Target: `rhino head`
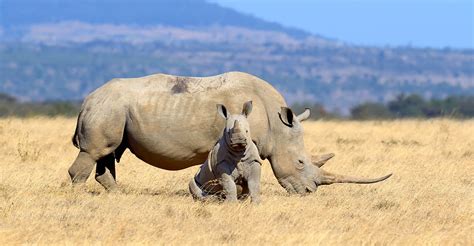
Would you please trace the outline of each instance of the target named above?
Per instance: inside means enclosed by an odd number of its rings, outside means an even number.
[[[220,104],[217,105],[218,112],[226,121],[223,136],[227,144],[228,148],[237,152],[244,151],[251,140],[249,125],[247,118],[252,110],[252,101],[249,101],[243,104],[243,108],[241,114],[230,114],[224,105]]]
[[[282,107],[278,115],[278,119],[273,124],[272,131],[274,131],[272,142],[273,146],[269,158],[273,171],[279,183],[290,193],[297,193],[302,194],[316,191],[317,187],[321,185],[327,185],[335,183],[352,183],[365,184],[379,182],[384,180],[391,176],[391,174],[379,178],[371,179],[358,178],[330,173],[320,168],[325,162],[335,155],[331,154],[320,156],[309,156],[305,149],[303,138],[303,128],[301,122],[309,118],[311,110],[307,109],[301,114],[296,116],[290,108]]]

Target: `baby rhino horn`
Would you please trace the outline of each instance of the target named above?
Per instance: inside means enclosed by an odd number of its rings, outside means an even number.
[[[237,119],[236,121],[235,119],[233,131],[235,133],[239,133],[241,132],[240,125],[240,124]]]

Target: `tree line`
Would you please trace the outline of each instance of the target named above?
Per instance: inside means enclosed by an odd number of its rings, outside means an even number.
[[[19,117],[49,116],[51,117],[58,116],[65,116],[72,117],[77,115],[80,109],[81,104],[80,102],[66,101],[57,101],[35,102],[21,102],[16,98],[7,94],[0,93],[0,117],[8,117],[12,116]]]
[[[441,117],[464,118],[470,118],[474,117],[474,96],[470,95],[458,96],[449,96],[443,99],[438,99],[434,98],[428,100],[416,94],[399,94],[396,98],[384,104],[380,103],[369,102],[358,105],[351,109],[351,117],[358,120],[373,119],[413,118],[426,118]]]
[[[337,112],[333,112],[326,110],[322,104],[316,103],[296,103],[291,106],[295,113],[303,112],[305,108],[311,109],[311,119],[340,119],[347,118],[357,120],[367,120],[411,118],[433,118],[438,117],[461,118],[474,118],[474,95],[453,95],[440,99],[438,98],[426,99],[417,94],[405,94],[403,93],[398,95],[393,99],[385,103],[375,102],[366,102],[355,106],[350,109],[350,116],[345,117]]]
[[[441,99],[426,99],[417,94],[400,94],[386,103],[370,102],[363,103],[351,108],[349,119],[359,120],[394,119],[403,118],[429,118],[440,117],[463,118],[474,118],[474,95],[455,96],[451,96]],[[8,94],[0,93],[0,117],[7,117],[11,116],[20,117],[49,116],[53,117],[57,116],[76,117],[80,109],[81,102],[77,101],[57,101],[35,102],[21,102],[16,98]],[[338,119],[349,118],[343,116],[336,112],[331,112],[325,109],[324,106],[318,103],[296,103],[290,106],[296,112],[301,112],[306,108],[311,108],[311,119]]]

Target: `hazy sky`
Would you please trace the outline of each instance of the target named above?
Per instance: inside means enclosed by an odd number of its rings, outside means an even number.
[[[473,32],[474,12],[473,0],[356,0],[208,0],[270,21],[278,22],[287,26],[297,27],[320,35],[357,44],[394,45],[406,45],[436,47],[474,48]]]

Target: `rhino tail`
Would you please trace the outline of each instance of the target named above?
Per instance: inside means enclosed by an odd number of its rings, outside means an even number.
[[[78,136],[79,128],[82,123],[82,110],[81,110],[78,116],[75,130],[74,134],[72,138],[72,143],[76,148],[80,148],[79,143],[79,138]]]
[[[80,148],[79,147],[77,136],[77,128],[76,126],[76,130],[73,137],[72,138],[72,143],[76,148]]]

